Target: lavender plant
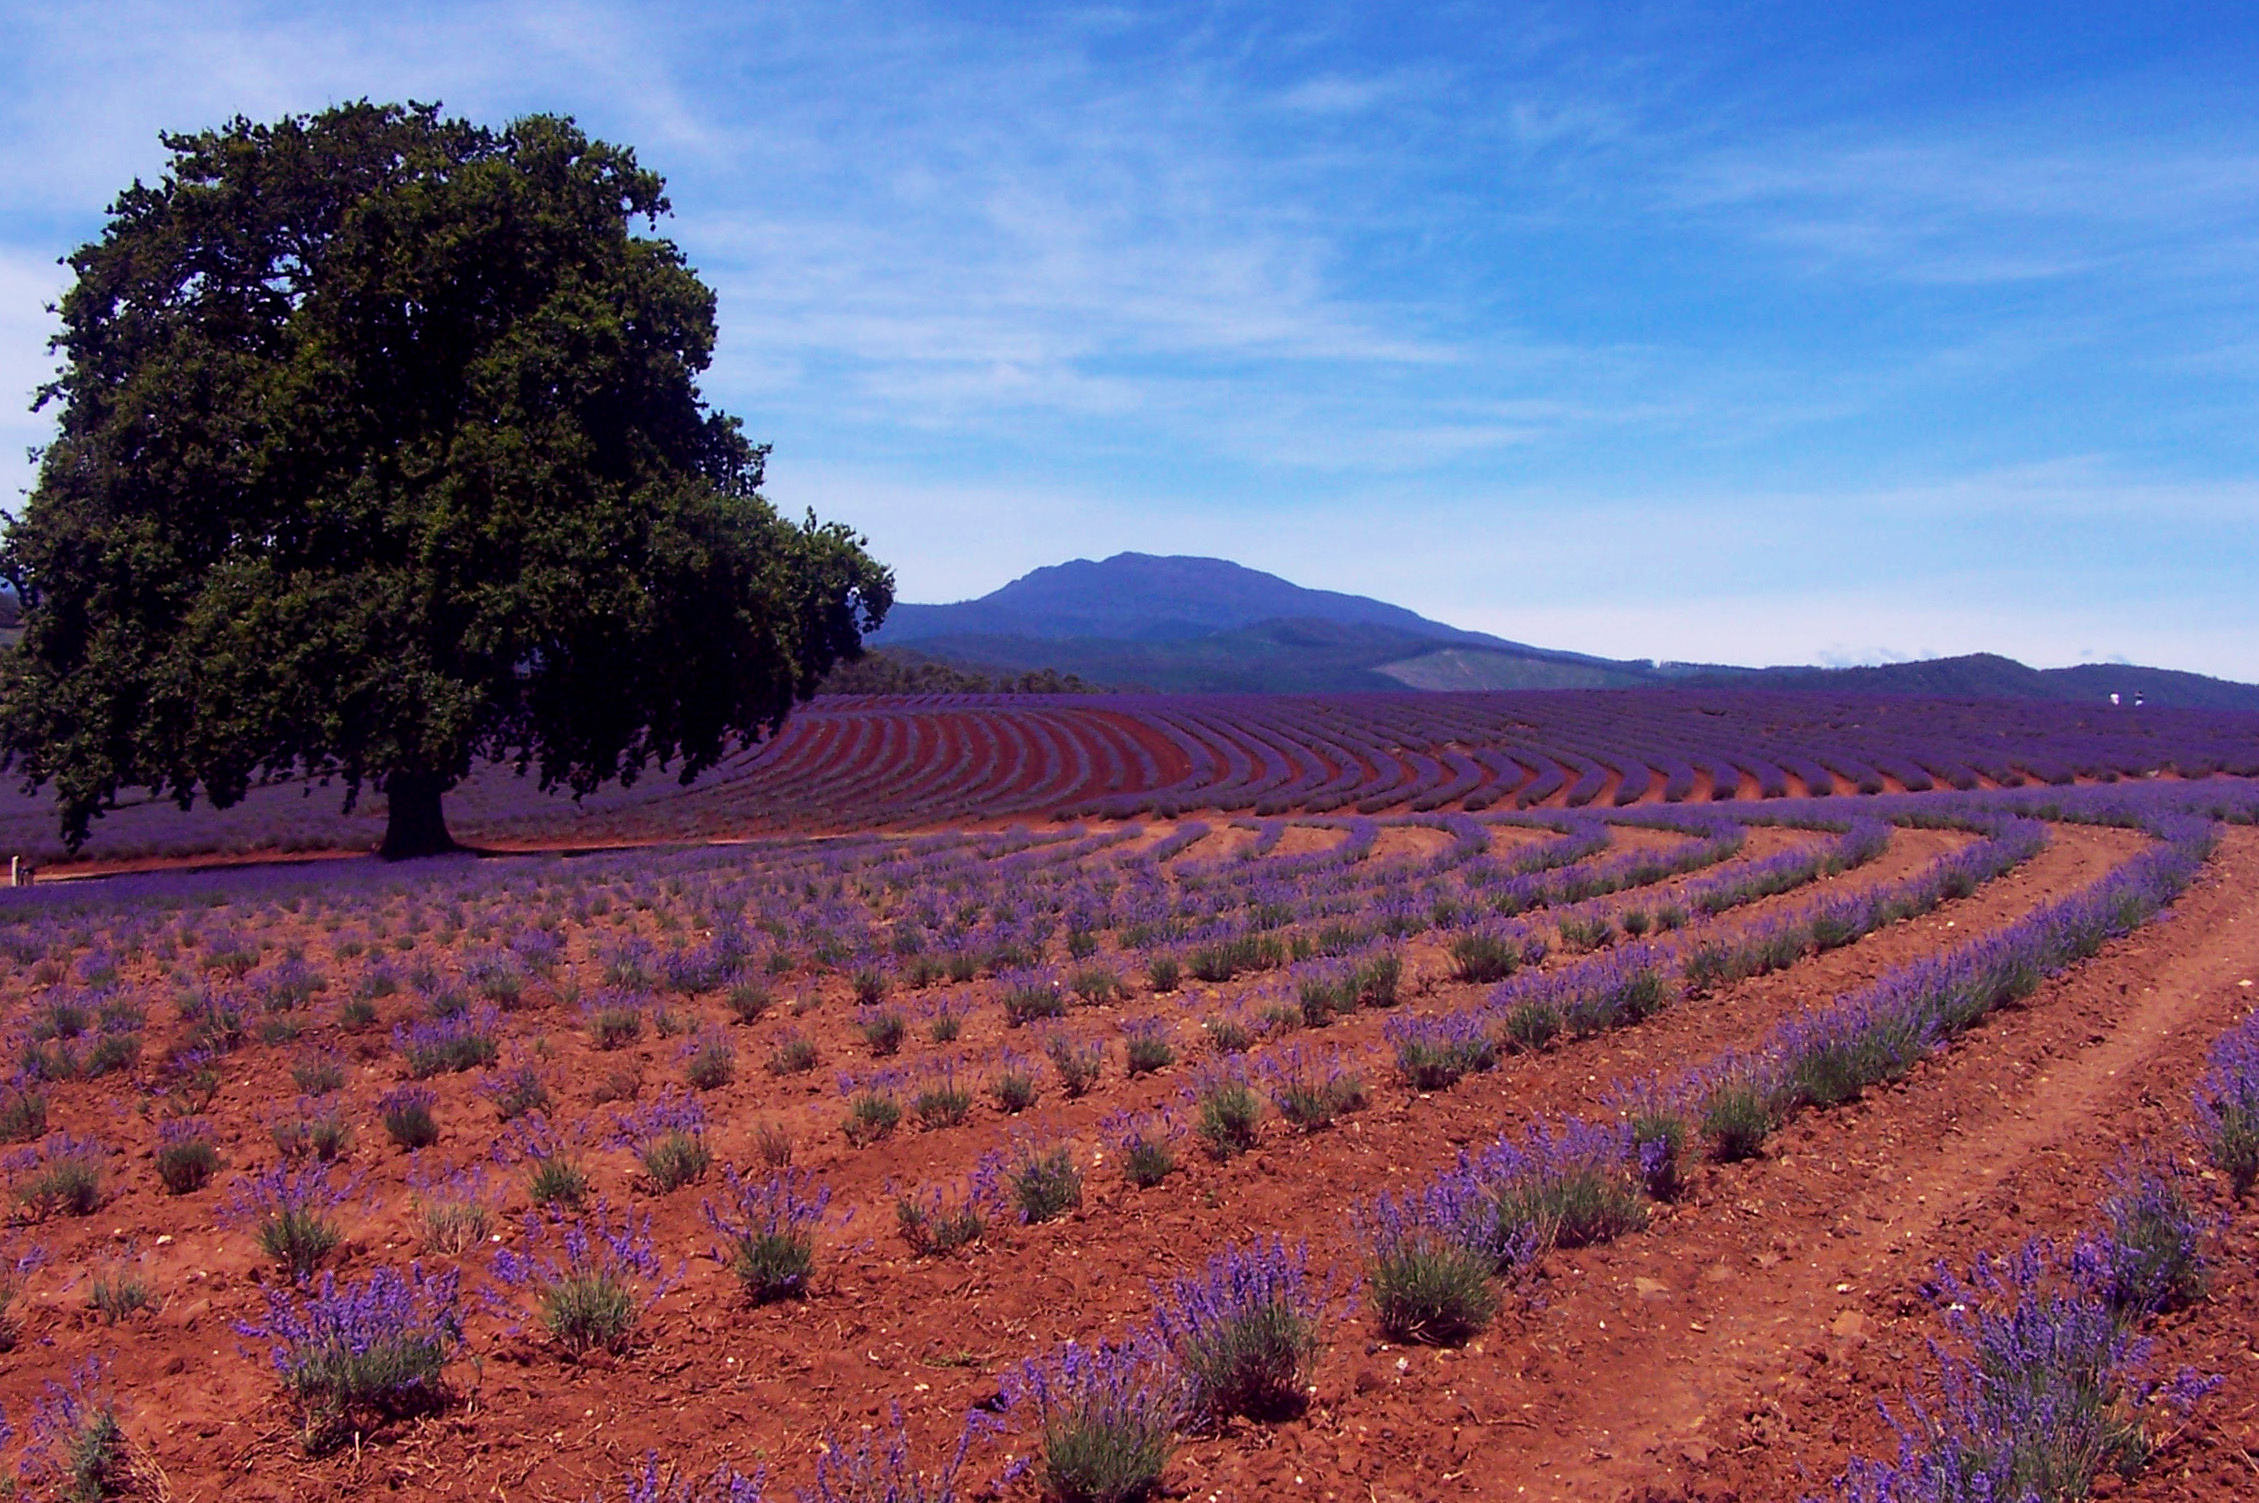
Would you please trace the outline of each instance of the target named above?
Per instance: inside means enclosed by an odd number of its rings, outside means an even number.
[[[608,1208],[600,1201],[591,1212],[551,1223],[531,1214],[525,1220],[520,1248],[498,1248],[491,1266],[496,1284],[531,1298],[532,1312],[553,1341],[573,1360],[599,1349],[619,1356],[631,1347],[642,1313],[671,1286],[652,1247],[649,1216],[624,1215],[618,1227],[610,1226]]]
[[[1165,1356],[1149,1338],[1116,1345],[1070,1343],[1046,1360],[1030,1360],[1006,1375],[1001,1390],[1006,1413],[1033,1427],[1036,1469],[1043,1496],[1061,1503],[1142,1503],[1158,1489],[1174,1447],[1174,1428],[1181,1397]]]
[[[48,1096],[34,1081],[20,1078],[0,1090],[0,1143],[14,1144],[32,1141],[44,1135],[47,1127]]]
[[[763,1477],[758,1473],[751,1479],[724,1465],[703,1476],[681,1474],[670,1464],[663,1466],[655,1452],[647,1452],[640,1468],[631,1469],[626,1475],[622,1503],[763,1503]],[[585,1503],[607,1503],[601,1492],[588,1499]]]
[[[818,1454],[814,1488],[796,1491],[796,1503],[957,1503],[960,1474],[976,1440],[994,1424],[978,1411],[968,1413],[955,1446],[946,1460],[930,1470],[916,1467],[902,1410],[897,1405],[884,1432],[865,1429],[853,1442],[828,1437]]]
[[[815,1235],[829,1207],[832,1191],[805,1171],[785,1170],[758,1181],[742,1179],[733,1168],[724,1171],[730,1197],[720,1210],[709,1201],[702,1206],[706,1220],[725,1241],[716,1258],[728,1266],[755,1305],[806,1297],[815,1266]]]
[[[952,1044],[960,1037],[968,1007],[963,997],[943,996],[930,1000],[922,1010],[928,1039],[936,1044]]]
[[[408,1181],[423,1246],[431,1252],[456,1258],[488,1240],[493,1231],[496,1196],[483,1167],[472,1166],[435,1174],[412,1168]]]
[[[311,1158],[326,1163],[335,1161],[343,1155],[350,1142],[351,1128],[341,1105],[333,1099],[325,1101],[300,1098],[291,1112],[270,1122],[270,1135],[279,1154],[287,1161],[295,1162]]]
[[[250,1227],[263,1250],[296,1279],[307,1279],[342,1239],[342,1231],[332,1213],[350,1198],[358,1181],[339,1178],[329,1165],[294,1170],[284,1163],[258,1175],[237,1177],[222,1216],[227,1224]]]
[[[1287,1122],[1308,1133],[1329,1127],[1342,1116],[1363,1106],[1367,1098],[1362,1080],[1346,1066],[1338,1050],[1322,1051],[1296,1044],[1277,1050],[1261,1066],[1272,1103]]]
[[[1526,934],[1519,926],[1494,924],[1463,931],[1452,938],[1449,947],[1455,980],[1471,984],[1488,984],[1504,980],[1520,968]]]
[[[1022,1223],[1033,1224],[1055,1219],[1080,1206],[1083,1198],[1081,1173],[1071,1144],[1059,1143],[1041,1147],[1024,1140],[1018,1144],[1006,1176]]]
[[[497,1142],[492,1155],[498,1163],[530,1165],[527,1188],[534,1205],[554,1212],[575,1211],[583,1205],[591,1187],[576,1151],[581,1140],[578,1129],[560,1130],[545,1111],[532,1111],[512,1121]]]
[[[1184,1382],[1186,1410],[1198,1422],[1214,1426],[1235,1415],[1266,1421],[1299,1413],[1307,1400],[1311,1372],[1322,1346],[1322,1330],[1332,1302],[1329,1291],[1309,1275],[1305,1248],[1259,1239],[1244,1247],[1234,1244],[1217,1254],[1200,1274],[1178,1276],[1159,1296],[1154,1328]]]
[[[500,1051],[496,1015],[491,1007],[451,1017],[440,1017],[398,1026],[392,1038],[412,1078],[420,1080],[444,1073],[453,1073],[496,1063]]]
[[[29,1275],[45,1262],[45,1252],[39,1245],[16,1242],[0,1250],[0,1354],[15,1351],[23,1336],[23,1322],[14,1307]],[[5,1443],[5,1436],[0,1434],[0,1445]]]
[[[1848,1503],[1961,1503],[1961,1499],[2084,1499],[2097,1473],[2110,1468],[2129,1476],[2145,1462],[2150,1446],[2148,1422],[2171,1408],[2184,1410],[2216,1382],[2184,1375],[2162,1386],[2139,1377],[2149,1348],[2085,1282],[2075,1267],[2044,1242],[2032,1242],[2008,1258],[1982,1257],[1966,1276],[1941,1268],[1935,1296],[1954,1340],[1935,1349],[1942,1368],[1934,1396],[1909,1398],[1895,1423],[1901,1438],[1895,1461],[1855,1460],[1837,1483],[1837,1495]]]
[[[1122,1160],[1124,1177],[1137,1188],[1146,1189],[1162,1183],[1176,1167],[1174,1141],[1180,1132],[1174,1120],[1165,1115],[1156,1116],[1120,1110],[1100,1122],[1098,1130]]]
[[[602,1051],[615,1051],[633,1043],[642,1036],[649,999],[644,993],[611,986],[592,993],[580,1003],[580,1014],[593,1046]]]
[[[1384,1194],[1357,1210],[1356,1223],[1365,1258],[1365,1297],[1382,1331],[1397,1341],[1446,1346],[1460,1345],[1489,1326],[1498,1311],[1498,1297],[1491,1281],[1497,1258],[1490,1249],[1496,1222],[1490,1203],[1472,1175],[1446,1175],[1418,1194],[1396,1197]]]
[[[736,1049],[725,1034],[709,1026],[702,1025],[694,1030],[679,1052],[687,1083],[694,1089],[708,1092],[720,1089],[734,1081],[736,1070]]]
[[[899,1229],[913,1253],[923,1256],[945,1254],[980,1240],[992,1218],[1009,1203],[1002,1182],[1005,1160],[1001,1154],[992,1152],[982,1156],[961,1186],[926,1186],[914,1191],[892,1191]]]
[[[1447,1089],[1468,1074],[1491,1069],[1496,1062],[1496,1047],[1478,1015],[1462,1012],[1431,1018],[1400,1014],[1389,1018],[1383,1028],[1383,1038],[1394,1048],[1399,1076],[1415,1091],[1429,1092]]]
[[[912,1110],[926,1129],[931,1130],[960,1126],[968,1119],[973,1101],[973,1092],[963,1077],[959,1062],[952,1057],[927,1061],[921,1072],[918,1088],[912,1100]]]
[[[123,1428],[98,1361],[90,1360],[74,1370],[66,1383],[47,1382],[31,1413],[30,1439],[22,1475],[37,1491],[70,1503],[93,1503],[124,1496],[133,1479]]]
[[[653,1189],[662,1195],[701,1179],[712,1163],[712,1153],[705,1140],[706,1113],[698,1098],[668,1090],[655,1101],[615,1116],[610,1145],[632,1149]]]
[[[1028,971],[1002,977],[1001,1004],[1007,1024],[1019,1028],[1033,1021],[1063,1017],[1067,1009],[1059,981],[1048,971]]]
[[[854,1147],[865,1147],[891,1134],[900,1123],[902,1115],[900,1097],[907,1081],[899,1070],[882,1070],[859,1078],[843,1073],[837,1078],[838,1090],[848,1101],[848,1112],[842,1124],[843,1134]]]
[[[55,1215],[88,1216],[104,1203],[108,1149],[96,1140],[57,1132],[38,1145],[9,1156],[7,1166],[15,1178],[14,1193],[18,1204],[30,1219],[43,1220]]]
[[[237,1326],[242,1335],[271,1343],[272,1362],[287,1391],[300,1406],[308,1448],[320,1451],[361,1433],[369,1423],[427,1413],[445,1402],[444,1370],[463,1345],[458,1276],[452,1269],[429,1274],[413,1263],[406,1272],[380,1267],[363,1280],[341,1284],[326,1272],[318,1285],[269,1288],[265,1318]]]
[[[1469,1162],[1468,1170],[1488,1195],[1493,1224],[1488,1234],[1490,1248],[1502,1267],[1553,1245],[1576,1247],[1607,1241],[1646,1224],[1647,1212],[1641,1196],[1642,1168],[1630,1128],[1621,1124],[1593,1124],[1571,1120],[1560,1124],[1535,1123],[1519,1143],[1503,1140]]]
[[[1099,1039],[1079,1041],[1063,1028],[1049,1031],[1043,1039],[1045,1052],[1052,1064],[1062,1090],[1069,1098],[1077,1098],[1087,1093],[1096,1083],[1102,1071],[1106,1051],[1104,1041]]]
[[[438,1141],[439,1129],[434,1113],[438,1099],[435,1091],[418,1084],[410,1083],[396,1087],[379,1098],[377,1106],[380,1121],[393,1142],[402,1149],[413,1152],[432,1145]]]
[[[2203,1245],[2207,1221],[2188,1200],[2180,1175],[2169,1161],[2139,1157],[2113,1172],[2101,1210],[2102,1228],[2079,1244],[2075,1257],[2089,1288],[2123,1321],[2137,1321],[2154,1314],[2188,1305],[2203,1295],[2208,1281]]]
[[[2248,1018],[2216,1043],[2195,1093],[2196,1130],[2214,1167],[2229,1177],[2236,1197],[2246,1196],[2259,1181],[2259,1018]]]
[[[201,1117],[182,1117],[160,1123],[154,1165],[160,1182],[168,1194],[181,1195],[194,1193],[204,1188],[219,1168],[220,1158],[211,1122]]]
[[[515,1064],[497,1068],[481,1078],[476,1087],[477,1092],[492,1104],[499,1119],[506,1123],[531,1112],[548,1112],[554,1103],[543,1075],[533,1063],[522,1061]]]
[[[750,1025],[766,1015],[774,1005],[774,996],[767,986],[756,980],[744,979],[732,984],[724,994],[724,1004],[733,1019],[741,1025]]]
[[[1226,1059],[1200,1069],[1185,1092],[1195,1112],[1195,1129],[1215,1158],[1228,1159],[1252,1148],[1257,1140],[1263,1104],[1249,1081],[1246,1070],[1235,1060]]]
[[[1034,1062],[1015,1051],[1008,1048],[999,1051],[988,1085],[989,1091],[999,1110],[1013,1115],[1026,1110],[1039,1098],[1040,1090]]]
[[[908,1022],[901,1012],[891,1007],[876,1005],[868,1005],[858,1010],[856,1026],[873,1057],[889,1057],[899,1052],[908,1035]]]
[[[1177,1055],[1166,1022],[1158,1018],[1131,1020],[1123,1025],[1125,1072],[1132,1077],[1164,1069],[1175,1063]]]
[[[311,1096],[329,1095],[343,1087],[346,1076],[344,1064],[332,1056],[307,1054],[294,1061],[291,1071],[293,1081],[300,1091]]]

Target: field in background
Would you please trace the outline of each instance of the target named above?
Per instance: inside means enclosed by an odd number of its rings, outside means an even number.
[[[2259,774],[2259,717],[2238,713],[2038,702],[1940,701],[1727,691],[1643,690],[1414,695],[824,698],[798,711],[776,739],[737,755],[687,788],[661,771],[576,804],[504,769],[483,769],[448,800],[457,837],[479,845],[556,847],[713,839],[805,831],[993,827],[1015,820],[1169,816],[1195,810],[1254,814],[1608,807],[2106,782],[2132,778]],[[85,856],[107,860],[250,851],[369,850],[382,834],[382,798],[371,794],[356,814],[341,815],[339,787],[293,783],[261,789],[232,810],[183,813],[165,801],[139,800],[100,821]],[[52,863],[62,855],[45,800],[11,791],[0,799],[0,850]]]

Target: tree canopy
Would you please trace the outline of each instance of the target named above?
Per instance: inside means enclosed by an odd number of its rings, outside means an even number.
[[[71,848],[127,787],[226,806],[266,779],[339,778],[348,804],[370,785],[388,798],[388,855],[447,847],[440,797],[481,760],[506,761],[579,795],[658,763],[688,781],[742,741],[773,729],[885,616],[894,582],[844,524],[784,521],[759,493],[767,451],[699,396],[715,340],[715,299],[667,239],[633,233],[670,211],[661,178],[563,118],[534,115],[497,131],[442,117],[437,106],[362,103],[307,116],[162,138],[172,160],[157,185],[133,184],[111,206],[103,235],[68,258],[76,280],[61,302],[60,372],[38,400],[59,407],[59,430],[0,560],[24,607],[21,646],[0,656],[0,742],[31,788],[52,783]]]

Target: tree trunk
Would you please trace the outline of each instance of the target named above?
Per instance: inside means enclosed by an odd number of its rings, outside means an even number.
[[[447,830],[441,803],[448,781],[433,775],[413,773],[394,773],[387,777],[384,788],[388,804],[387,830],[379,854],[383,860],[396,861],[453,852],[459,849]]]

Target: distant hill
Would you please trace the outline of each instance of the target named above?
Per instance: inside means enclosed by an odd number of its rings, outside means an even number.
[[[1479,654],[1493,687],[1620,687],[1650,681],[1652,666],[1539,648],[1446,625],[1391,603],[1307,587],[1221,559],[1121,553],[1101,561],[1079,560],[1038,569],[976,600],[941,605],[897,604],[871,642],[888,649],[910,646],[936,660],[1023,672],[1050,666],[1104,684],[1134,683],[1178,692],[1329,692],[1430,687],[1397,674],[1390,665],[1412,664],[1446,648]]]
[[[1772,689],[1826,689],[1847,692],[1964,699],[2103,700],[2116,693],[2122,702],[2197,709],[2259,711],[2259,687],[2185,672],[2132,665],[2089,664],[2057,669],[2036,669],[1995,653],[1865,667],[1732,669],[1667,665],[1658,671],[1679,683],[1708,683]]]
[[[1076,560],[1035,570],[979,599],[946,605],[897,605],[874,641],[886,646],[943,636],[1002,636],[1150,641],[1184,640],[1276,619],[1303,619],[1390,628],[1414,638],[1513,645],[1426,619],[1405,608],[1364,597],[1297,586],[1282,578],[1220,559],[1120,553],[1102,561]]]
[[[897,604],[872,645],[995,680],[1008,675],[1072,674],[1090,685],[1183,692],[1345,692],[1625,688],[1711,684],[1783,690],[1810,689],[1955,699],[2102,700],[2112,694],[2161,706],[2259,712],[2259,687],[2165,669],[2099,664],[2043,671],[1991,653],[1845,670],[1794,666],[1758,668],[1614,659],[1524,644],[1447,625],[1392,603],[1304,586],[1221,559],[1122,553],[1100,561],[1078,560],[1035,570],[979,599],[947,604]],[[944,674],[926,671],[899,682],[949,683]]]

